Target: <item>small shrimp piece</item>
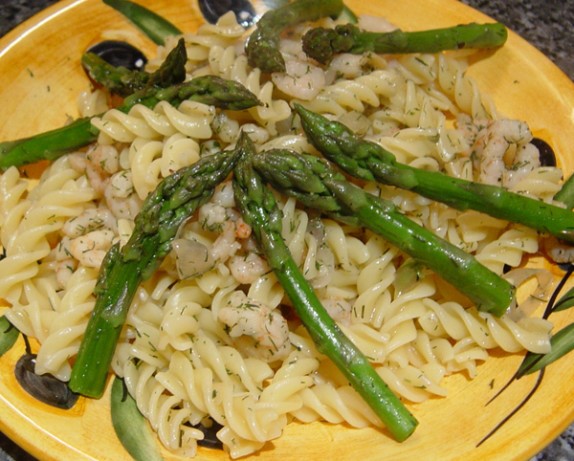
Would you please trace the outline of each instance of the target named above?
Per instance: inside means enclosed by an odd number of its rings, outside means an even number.
[[[119,155],[117,151],[113,146],[105,145],[100,145],[89,150],[86,155],[87,162],[86,163],[85,173],[91,186],[98,195],[102,196],[109,181],[109,177],[119,169]]]
[[[340,322],[344,325],[349,325],[351,320],[352,304],[348,301],[344,299],[338,298],[328,298],[321,300],[322,304],[325,308],[328,313],[336,322]]]
[[[529,128],[524,122],[506,119],[493,121],[478,133],[474,148],[476,154],[475,163],[479,170],[479,181],[488,184],[510,187],[525,174],[540,166],[537,150],[533,145],[532,148],[527,147],[532,139],[532,134]]]
[[[67,284],[75,270],[77,266],[77,261],[71,258],[68,258],[57,262],[55,268],[56,280],[60,288],[66,288]]]
[[[232,181],[225,181],[216,187],[211,201],[216,204],[221,206],[225,208],[231,208],[235,207],[235,197],[233,189]]]
[[[110,145],[103,145],[97,144],[85,154],[89,164],[91,164],[93,168],[98,170],[104,174],[111,175],[115,173],[119,170],[119,154],[116,148]]]
[[[237,345],[255,356],[270,362],[285,358],[290,351],[289,328],[286,320],[279,311],[259,302],[249,298],[242,291],[236,291],[231,296],[227,305],[221,308],[218,314],[218,319],[229,327],[228,332],[229,336],[237,341]]]
[[[235,223],[235,234],[237,238],[242,239],[247,239],[251,236],[252,230],[251,226],[244,221],[240,216]]]
[[[234,278],[241,284],[251,284],[260,277],[270,271],[270,268],[265,259],[255,253],[251,252],[245,256],[240,256],[236,255],[231,258],[229,264],[229,268]]]
[[[368,59],[366,55],[356,55],[348,53],[342,53],[334,56],[329,65],[329,73],[333,73],[338,78],[342,78],[351,79],[359,77],[363,72],[364,67],[368,64]]]
[[[235,233],[235,223],[227,219],[223,225],[222,231],[213,244],[210,250],[211,258],[219,263],[225,262],[234,255],[241,248],[241,244],[237,241]]]
[[[512,168],[505,170],[505,177],[503,180],[503,184],[510,189],[530,172],[540,166],[540,154],[538,148],[533,144],[530,143],[519,146],[517,149]]]
[[[207,230],[214,231],[220,228],[228,219],[226,208],[221,205],[212,202],[208,202],[200,207],[198,214],[198,218],[201,223],[203,228]]]
[[[141,208],[142,201],[131,187],[130,175],[124,172],[120,172],[115,174],[107,183],[104,192],[105,202],[112,215],[118,219],[125,219],[134,220]]]
[[[301,100],[309,101],[316,97],[326,84],[326,79],[325,72],[319,67],[308,61],[303,61],[286,57],[285,62],[285,72],[278,72],[272,73],[272,80],[276,87],[285,94]]]
[[[107,252],[112,245],[115,237],[114,232],[108,229],[102,229],[87,233],[79,237],[70,240],[69,249],[69,253],[85,267],[99,268]]]
[[[102,207],[94,208],[96,207],[85,210],[80,216],[71,218],[63,225],[62,230],[63,234],[71,238],[75,238],[92,231],[105,227],[114,230],[117,228],[117,222],[115,218],[112,214],[109,209]]]

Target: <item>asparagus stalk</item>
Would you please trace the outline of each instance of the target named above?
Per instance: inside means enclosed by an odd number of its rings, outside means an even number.
[[[574,173],[566,180],[559,191],[555,194],[554,199],[561,202],[565,204],[568,209],[574,208]]]
[[[185,100],[191,100],[208,104],[224,109],[239,110],[250,108],[260,103],[256,96],[239,83],[214,76],[207,75],[194,78],[190,81],[164,88],[148,88],[137,92],[127,97],[117,109],[126,113],[137,104],[142,104],[152,109],[159,101],[166,101],[175,107]],[[85,117],[76,120],[68,125],[27,138],[14,141],[8,141],[0,143],[0,169],[4,170],[11,166],[20,166],[42,160],[53,160],[70,151],[87,145],[97,140],[99,130],[91,125],[91,117]]]
[[[501,23],[481,24],[472,23],[445,28],[412,32],[405,32],[399,29],[389,32],[380,33],[363,31],[356,26],[351,24],[338,25],[334,29],[320,28],[313,28],[306,33],[303,38],[303,49],[308,56],[322,63],[327,64],[335,54],[342,53],[362,54],[367,52],[395,54],[400,53],[433,53],[441,51],[468,48],[495,48],[504,44],[507,38],[507,29]]]
[[[285,72],[285,62],[279,50],[280,33],[287,27],[307,21],[312,21],[323,17],[340,15],[344,6],[342,0],[297,0],[278,8],[267,11],[258,22],[255,30],[248,39],[245,50],[247,55],[249,64],[253,67],[260,68],[262,72]]]
[[[547,233],[567,242],[574,243],[574,213],[569,210],[511,192],[503,188],[454,178],[442,173],[419,169],[397,162],[395,156],[378,144],[361,139],[343,124],[330,120],[297,104],[294,109],[300,115],[303,128],[312,144],[328,159],[338,165],[349,174],[368,181],[375,181],[413,191],[428,198],[444,203],[459,210],[473,209],[497,218],[525,225],[543,233]]]
[[[110,64],[96,54],[87,51],[82,57],[82,64],[92,80],[106,88],[111,93],[125,97],[138,91],[155,87],[162,88],[184,82],[186,75],[185,65],[187,60],[187,54],[184,40],[180,39],[175,47],[168,55],[160,67],[153,73],[137,70],[131,70],[125,67],[117,67]]]
[[[113,8],[122,14],[148,36],[152,41],[158,45],[164,45],[166,40],[170,36],[181,35],[182,33],[177,27],[167,20],[154,12],[140,5],[128,0],[102,0],[105,4]]]
[[[254,149],[251,144],[235,168],[233,184],[236,200],[246,222],[251,225],[257,240],[271,267],[292,303],[294,308],[319,350],[335,363],[354,388],[370,406],[397,440],[402,441],[409,437],[418,423],[395,394],[386,385],[362,353],[344,334],[323,307],[312,288],[295,263],[281,235],[281,221],[282,213],[277,206],[272,193],[266,188],[257,172],[253,170],[252,161]]]
[[[95,290],[96,303],[79,350],[72,372],[69,387],[76,393],[96,398],[102,395],[111,361],[129,308],[139,284],[152,276],[171,249],[171,243],[180,227],[194,211],[210,198],[215,187],[229,175],[243,149],[241,140],[235,149],[201,158],[197,163],[179,170],[163,180],[145,201],[135,221],[135,228],[128,242],[120,249],[118,244],[114,245],[107,254],[102,265]]]
[[[274,149],[257,155],[252,161],[255,169],[276,188],[287,194],[295,197],[306,206],[314,208],[335,218],[348,221],[354,219],[356,223],[382,236],[389,242],[445,279],[475,303],[478,309],[500,316],[504,313],[514,300],[514,286],[481,264],[471,255],[442,239],[397,211],[393,203],[374,196],[346,180],[343,175],[337,172],[324,160],[308,154],[299,154],[285,150]]]

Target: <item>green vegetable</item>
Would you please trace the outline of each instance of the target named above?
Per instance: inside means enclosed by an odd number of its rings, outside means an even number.
[[[195,78],[187,82],[160,89],[154,88],[148,88],[137,92],[126,98],[123,103],[117,109],[127,114],[135,104],[142,104],[152,109],[159,101],[166,101],[176,107],[185,100],[191,100],[225,109],[240,110],[252,107],[260,103],[256,96],[239,83],[214,76],[208,75]],[[96,141],[99,130],[91,125],[91,117],[86,117],[77,120],[66,126],[27,138],[14,141],[0,142],[0,169],[6,169],[11,166],[20,166],[42,160],[54,160],[69,151],[80,148]]]
[[[571,323],[552,336],[550,341],[551,347],[550,352],[543,354],[527,352],[515,376],[516,379],[531,373],[542,370],[549,365],[565,355],[574,349],[574,323]],[[569,264],[565,273],[556,287],[548,303],[543,316],[545,318],[549,318],[553,313],[566,310],[574,306],[574,288],[570,288],[566,293],[557,298],[569,279],[574,273],[574,265]]]
[[[271,191],[266,188],[257,172],[253,168],[251,161],[260,155],[253,155],[254,149],[252,145],[247,148],[247,153],[239,162],[234,171],[234,187],[235,197],[244,219],[252,228],[269,264],[293,305],[295,310],[320,351],[333,361],[354,388],[376,413],[397,440],[402,441],[411,435],[418,423],[415,419],[387,386],[357,347],[346,337],[321,304],[315,293],[296,265],[281,235],[281,225],[282,213],[277,206]]]
[[[374,196],[349,182],[322,159],[308,154],[298,154],[285,150],[271,150],[257,155],[253,160],[254,168],[271,184],[286,194],[296,197],[303,204],[339,219],[347,221],[354,220],[357,224],[369,229],[385,238],[389,242],[439,275],[471,299],[480,310],[490,312],[498,316],[502,315],[514,300],[514,287],[505,280],[481,264],[471,255],[442,239],[397,211],[393,203]]]
[[[541,370],[574,349],[574,324],[570,324],[563,328],[551,337],[551,351],[545,354],[538,354],[529,352],[521,364],[516,374],[517,379],[528,374]]]
[[[163,88],[183,82],[186,76],[185,66],[187,59],[187,54],[184,40],[180,39],[175,47],[168,55],[160,67],[153,73],[137,70],[131,70],[122,66],[117,67],[110,64],[96,54],[87,51],[82,57],[82,65],[92,79],[107,89],[110,93],[127,96],[141,90],[152,88]]]
[[[245,50],[247,55],[249,64],[253,67],[259,68],[263,72],[285,72],[285,62],[279,50],[280,33],[287,27],[307,21],[317,20],[323,17],[340,15],[344,6],[342,0],[298,0],[266,12],[257,23],[255,30],[248,39]]]
[[[541,232],[551,234],[562,240],[574,243],[574,213],[569,210],[511,192],[503,188],[454,178],[442,173],[419,169],[397,162],[395,156],[378,144],[363,140],[341,123],[329,120],[321,115],[310,111],[297,104],[294,109],[300,115],[303,128],[311,143],[328,159],[338,165],[349,174],[368,181],[377,181],[415,192],[426,197],[446,204],[459,210],[473,209],[500,219],[522,224]]]
[[[17,340],[19,335],[19,330],[12,325],[5,316],[0,316],[0,357],[7,352],[13,347]]]
[[[445,50],[450,50],[466,48],[494,48],[503,45],[507,38],[507,29],[501,23],[483,24],[470,23],[446,28],[413,32],[405,32],[399,29],[389,32],[380,33],[363,31],[352,24],[337,25],[334,29],[320,28],[314,28],[308,31],[303,37],[303,49],[308,56],[324,64],[328,63],[335,54],[342,53],[362,54],[367,52],[382,53],[433,53]]]
[[[135,461],[162,461],[163,458],[159,449],[153,432],[144,417],[139,410],[135,401],[128,392],[123,380],[115,376],[111,390],[111,413],[112,423],[117,436],[124,447]]]
[[[113,8],[122,14],[143,32],[155,43],[159,45],[164,45],[166,40],[169,36],[182,35],[182,32],[173,24],[149,9],[130,1],[126,0],[102,0],[105,4]]]
[[[242,150],[242,142],[233,150],[225,151],[201,158],[197,163],[179,170],[163,180],[145,201],[135,221],[135,227],[129,241],[120,249],[118,243],[110,249],[103,261],[95,291],[96,303],[90,319],[72,371],[69,387],[76,393],[97,398],[102,395],[111,361],[132,300],[140,283],[152,276],[171,249],[171,244],[180,227],[194,211],[210,199],[215,187],[229,175]]]
[[[565,204],[568,209],[574,208],[574,173],[564,182],[560,190],[555,194],[554,199],[561,202]]]

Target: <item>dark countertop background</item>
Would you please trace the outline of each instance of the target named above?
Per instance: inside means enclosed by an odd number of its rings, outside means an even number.
[[[574,0],[461,0],[465,3],[501,22],[520,35],[545,54],[574,81],[574,56],[570,49],[574,43]],[[54,4],[58,0],[0,0],[0,37],[8,31],[40,10]],[[574,423],[559,437],[531,461],[574,461]],[[34,461],[34,459],[21,450],[0,432],[0,461]]]

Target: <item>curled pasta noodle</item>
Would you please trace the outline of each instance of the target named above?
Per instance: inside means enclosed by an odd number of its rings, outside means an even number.
[[[347,423],[352,427],[360,428],[370,426],[381,427],[381,423],[370,408],[350,386],[335,387],[328,383],[322,383],[309,388],[305,388],[301,393],[301,398],[304,406],[299,410],[293,412],[293,416],[299,420],[307,423],[319,420],[326,421],[333,424]]]
[[[504,232],[500,237],[485,245],[476,252],[476,259],[487,267],[497,273],[502,274],[504,265],[515,267],[519,265],[522,259],[525,254],[532,254],[538,252],[538,242],[535,230],[519,227]]]
[[[273,135],[277,133],[276,124],[288,118],[292,114],[288,103],[282,99],[274,98],[274,84],[270,81],[265,81],[260,69],[253,69],[248,65],[247,58],[244,54],[237,54],[236,46],[229,46],[225,48],[215,46],[210,49],[208,58],[209,66],[209,73],[241,83],[256,96],[263,104],[247,110],[256,123],[264,127]]]
[[[165,101],[160,101],[152,110],[140,104],[135,105],[127,114],[117,109],[111,109],[102,116],[92,118],[92,123],[99,131],[99,142],[106,144],[112,141],[124,143],[132,143],[136,137],[151,139],[160,139],[165,136],[169,136],[179,133],[198,139],[208,139],[212,134],[211,123],[215,115],[214,107],[197,102],[186,100],[181,103],[177,109]]]
[[[76,354],[90,314],[95,303],[93,293],[96,282],[97,272],[92,269],[80,268],[70,277],[66,291],[59,304],[52,307],[56,311],[48,332],[37,355],[36,362],[36,372],[40,374],[49,373],[63,381],[68,381],[71,371],[69,359]]]
[[[92,190],[75,181],[77,174],[72,170],[66,167],[68,161],[64,158],[55,162],[51,169],[51,175],[45,175],[36,188],[27,198],[29,205],[25,206],[15,206],[12,210],[20,210],[18,214],[20,220],[16,222],[14,214],[9,215],[5,221],[6,226],[10,223],[13,232],[10,236],[6,234],[10,227],[3,227],[3,240],[2,244],[6,253],[6,257],[0,261],[0,278],[1,282],[0,297],[12,303],[16,302],[19,296],[22,281],[33,278],[39,271],[38,262],[50,254],[51,248],[48,238],[59,230],[67,219],[80,214],[84,205],[92,200],[94,195]],[[25,212],[21,213],[25,207]]]
[[[466,337],[471,337],[474,343],[486,349],[491,349],[495,347],[499,347],[506,351],[512,352],[525,349],[541,352],[547,350],[549,346],[548,337],[549,323],[541,319],[529,319],[525,321],[514,321],[506,316],[495,318],[488,314],[478,314],[474,309],[464,309],[459,304],[450,302],[441,304],[431,299],[426,299],[422,302],[429,310],[418,320],[422,328],[430,335],[450,337],[460,340]]]
[[[350,110],[361,112],[365,111],[367,107],[379,107],[381,103],[381,98],[393,95],[395,82],[393,72],[384,70],[377,70],[370,74],[347,80],[339,80],[330,85],[325,87],[312,101],[298,101],[303,105],[310,110],[322,113],[331,114],[339,116]]]
[[[519,193],[551,203],[553,202],[553,198],[560,188],[560,182],[562,179],[562,175],[561,171],[554,168],[540,167],[534,169],[510,187],[511,191]]]
[[[81,117],[92,117],[101,114],[109,109],[107,96],[104,90],[98,89],[94,91],[83,91],[78,98],[78,109]]]

